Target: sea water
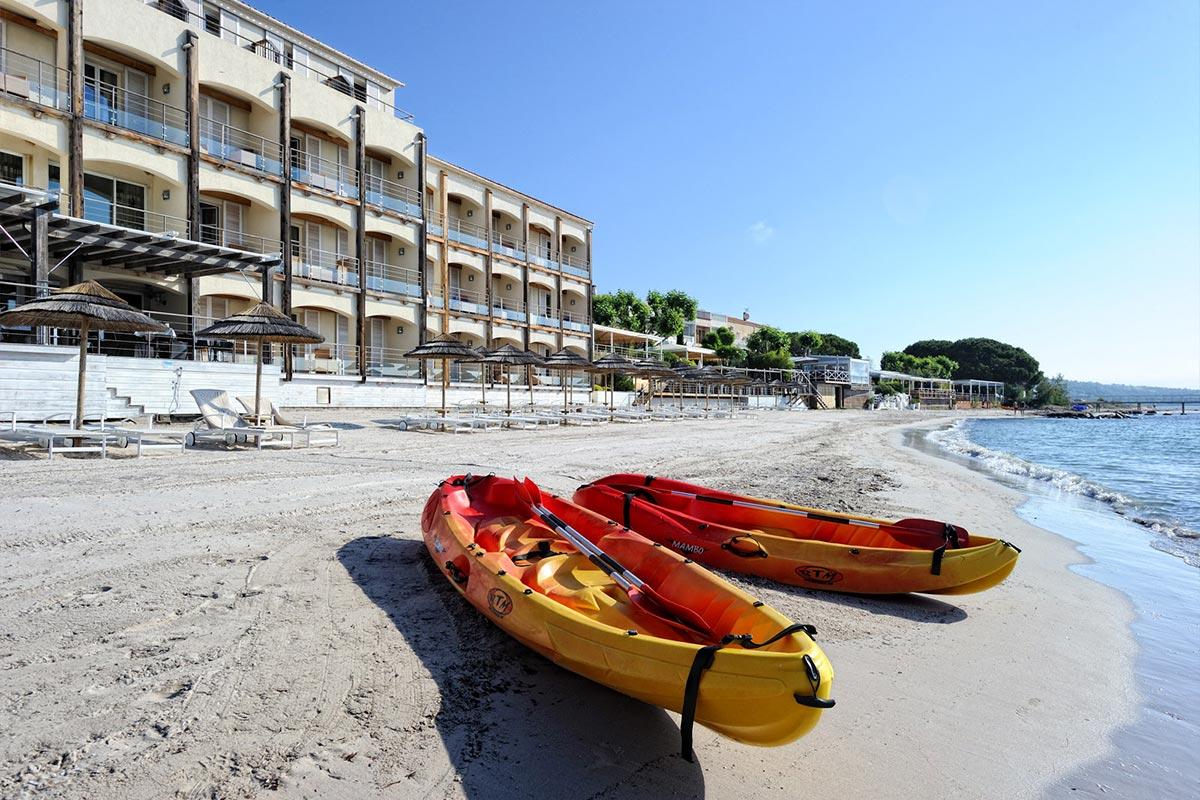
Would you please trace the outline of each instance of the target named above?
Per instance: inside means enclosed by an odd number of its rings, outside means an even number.
[[[1137,614],[1132,626],[1139,648],[1134,671],[1142,703],[1135,722],[1113,735],[1114,755],[1070,773],[1047,793],[1047,797],[1200,798],[1200,537],[1200,413],[1110,420],[1027,418],[968,419],[924,437],[914,434],[908,443],[961,461],[1026,494],[1029,499],[1017,510],[1026,521],[1075,541],[1091,562],[1074,568],[1086,576],[1124,592]]]

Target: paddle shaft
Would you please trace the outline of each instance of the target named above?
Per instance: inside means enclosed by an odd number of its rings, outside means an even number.
[[[617,582],[627,593],[630,588],[642,588],[645,584],[637,576],[627,570],[606,553],[547,509],[536,503],[531,503],[533,510],[549,525],[589,558],[594,563]]]

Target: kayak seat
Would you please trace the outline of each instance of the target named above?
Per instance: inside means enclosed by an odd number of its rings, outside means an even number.
[[[554,600],[584,613],[596,614],[616,604],[619,600],[613,595],[620,592],[613,580],[591,562],[585,555],[574,553],[547,557],[538,560],[536,570],[536,588]]]

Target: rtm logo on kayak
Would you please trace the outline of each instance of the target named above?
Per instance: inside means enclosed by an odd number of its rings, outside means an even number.
[[[489,591],[487,599],[490,610],[499,617],[505,617],[512,611],[513,605],[511,597],[501,589],[494,588]]]
[[[682,552],[694,554],[704,553],[706,549],[705,547],[697,545],[673,540],[670,545],[675,549]]]
[[[837,571],[817,566],[806,566],[795,568],[796,574],[807,581],[823,585],[830,585],[840,581],[843,574]]]

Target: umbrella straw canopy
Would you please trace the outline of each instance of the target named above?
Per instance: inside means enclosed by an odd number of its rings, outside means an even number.
[[[568,401],[568,390],[570,386],[565,378],[573,376],[575,370],[592,371],[593,364],[584,357],[566,348],[563,348],[544,359],[545,366],[550,369],[566,373],[564,377],[563,388],[564,413],[567,409]]]
[[[80,342],[75,424],[82,427],[86,365],[87,335],[91,330],[133,333],[142,332],[166,333],[171,329],[136,309],[93,280],[56,290],[47,296],[32,300],[0,314],[0,326],[42,326],[78,330]]]
[[[479,358],[478,353],[467,344],[447,334],[440,334],[404,354],[408,358],[437,359],[442,361],[441,401],[441,416],[446,417],[446,387],[448,380],[448,365],[450,361],[474,361]]]
[[[505,345],[492,351],[483,359],[484,363],[501,364],[507,367],[512,365],[527,366],[540,366],[544,364],[543,358],[534,353],[521,350],[512,345]],[[506,379],[506,413],[511,416],[511,381]],[[530,392],[532,405],[532,381],[530,381]]]
[[[282,314],[268,303],[261,302],[246,311],[220,320],[194,334],[197,338],[218,339],[233,341],[257,341],[255,402],[254,411],[256,425],[261,425],[261,388],[262,352],[264,343],[296,344],[316,344],[324,341],[324,337]]]

